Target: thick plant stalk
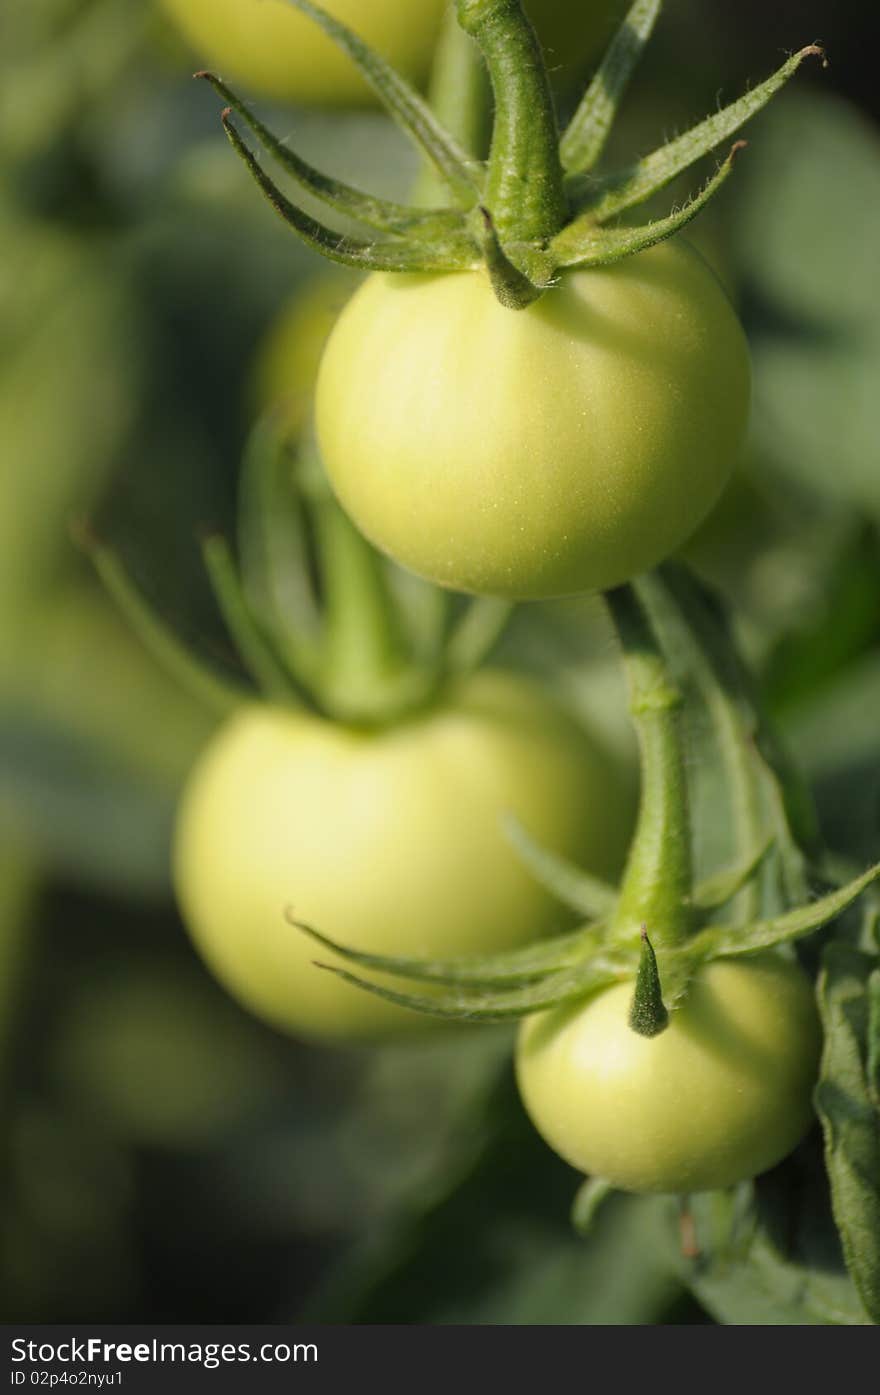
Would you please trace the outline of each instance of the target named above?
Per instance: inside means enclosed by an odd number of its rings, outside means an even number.
[[[642,790],[637,825],[613,921],[613,931],[622,943],[639,943],[643,929],[660,950],[680,945],[690,930],[691,838],[685,771],[678,715],[682,697],[631,587],[624,586],[607,593],[606,600],[622,646],[630,694],[630,709],[637,732],[641,754]]]
[[[495,101],[495,119],[484,200],[502,242],[544,242],[554,236],[565,223],[568,211],[558,144],[558,130],[547,71],[535,33],[518,0],[457,0],[459,22],[478,44],[485,57],[490,74]]]

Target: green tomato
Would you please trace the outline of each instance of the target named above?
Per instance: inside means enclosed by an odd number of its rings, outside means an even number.
[[[811,1095],[818,1063],[820,1031],[811,985],[799,966],[773,952],[745,960],[716,961],[699,971],[666,1030],[652,1039],[635,1034],[627,1023],[634,985],[623,982],[574,1005],[565,1005],[524,1020],[516,1052],[518,1083],[525,1107],[538,1131],[558,1154],[575,1167],[629,1191],[687,1193],[730,1186],[774,1166],[800,1141],[812,1118]]]
[[[306,104],[335,106],[376,102],[375,96],[351,61],[306,15],[297,12],[286,0],[160,0],[200,60],[215,65],[224,77],[244,82],[266,97]],[[422,79],[427,74],[447,0],[322,0],[322,7],[353,30],[410,79]],[[614,19],[623,13],[622,0],[597,0],[574,8],[571,0],[528,0],[526,7],[545,45],[550,71],[565,70],[591,56],[612,36]]]
[[[201,62],[213,64],[226,79],[244,82],[255,91],[273,99],[313,105],[352,105],[376,100],[352,61],[324,34],[315,22],[283,0],[161,0]],[[346,24],[409,78],[423,78],[428,70],[446,0],[320,0],[327,13]]]
[[[318,380],[316,420],[323,461],[341,502],[366,536],[403,566],[448,588],[520,598],[543,598],[612,587],[656,565],[685,541],[713,506],[730,475],[747,420],[750,377],[746,339],[724,290],[703,259],[684,243],[665,243],[610,267],[568,273],[538,301],[520,312],[501,307],[483,270],[439,275],[372,275],[349,302],[329,337]]]
[[[292,439],[299,437],[310,421],[316,378],[326,341],[353,288],[351,280],[344,274],[317,277],[285,305],[272,324],[258,352],[253,374],[252,392],[257,414],[271,412],[280,430]]]
[[[565,913],[525,870],[502,834],[501,817],[513,811],[535,838],[602,874],[613,874],[622,856],[628,825],[628,797],[606,758],[579,725],[529,680],[486,670],[447,694],[441,703],[394,727],[368,732],[266,705],[247,706],[221,730],[194,769],[182,802],[175,839],[174,874],[180,907],[197,946],[222,983],[252,1010],[293,1033],[321,1038],[367,1038],[423,1025],[429,1020],[369,994],[314,966],[313,960],[340,962],[285,920],[285,908],[335,939],[368,952],[446,958],[514,947],[565,923]]]

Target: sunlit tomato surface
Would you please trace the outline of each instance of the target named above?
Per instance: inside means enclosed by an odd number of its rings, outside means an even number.
[[[528,680],[488,670],[471,679],[432,710],[381,732],[359,731],[265,705],[247,706],[222,729],[194,770],[183,800],[176,834],[175,881],[183,916],[202,955],[228,989],[255,1012],[293,1033],[328,1038],[368,1037],[428,1024],[430,1020],[345,984],[311,962],[333,957],[285,921],[285,907],[341,942],[375,952],[432,958],[487,953],[522,943],[567,923],[564,912],[523,868],[499,827],[503,813],[514,812],[536,839],[601,873],[610,873],[620,860],[627,829],[626,796],[613,770],[579,725]]]
[[[523,598],[549,597],[611,587],[653,567],[687,538],[716,502],[731,472],[747,422],[750,375],[746,341],[731,304],[712,270],[686,243],[666,243],[610,267],[569,273],[526,310],[501,307],[483,271],[428,275],[372,275],[347,305],[328,340],[317,384],[317,426],[324,463],[339,498],[365,535],[400,563],[425,578],[461,590]]]
[[[190,45],[196,62],[216,66],[223,77],[245,83],[254,91],[280,100],[319,105],[353,105],[377,100],[349,58],[307,17],[284,0],[160,0]],[[439,33],[446,0],[323,0],[322,8],[349,27],[410,79],[425,78]],[[526,7],[546,48],[548,64],[555,75],[600,51],[625,7],[622,0],[592,0],[583,6],[568,0],[529,0]]]
[[[820,1033],[811,985],[799,966],[769,952],[744,961],[717,961],[699,972],[667,1029],[654,1039],[638,1036],[627,1024],[634,986],[628,982],[598,993],[583,1003],[560,1007],[524,1020],[518,1041],[517,1072],[521,1095],[533,1123],[551,1147],[573,1166],[629,1191],[684,1193],[724,1187],[758,1174],[781,1160],[800,1140],[812,1119],[811,1094],[817,1070]]]
[[[324,34],[315,22],[284,0],[161,0],[190,44],[197,62],[215,66],[226,80],[243,82],[258,93],[281,100],[318,105],[353,105],[372,99],[371,91],[350,59]],[[446,0],[322,0],[322,9],[344,23],[411,79],[422,78],[428,70]]]

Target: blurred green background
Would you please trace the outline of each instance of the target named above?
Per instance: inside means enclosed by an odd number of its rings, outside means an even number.
[[[668,1206],[620,1197],[607,1205],[588,1244],[575,1237],[567,1216],[578,1179],[532,1133],[512,1088],[507,1030],[488,1029],[362,1052],[302,1047],[245,1014],[213,982],[191,948],[170,900],[167,853],[176,794],[212,720],[158,672],[106,600],[69,535],[73,520],[92,517],[155,605],[220,662],[234,663],[202,578],[195,537],[206,524],[229,526],[242,444],[266,383],[265,339],[290,301],[326,273],[265,208],[223,139],[213,93],[190,79],[194,59],[148,0],[30,0],[0,12],[0,1054],[3,1120],[0,1172],[0,1287],[6,1321],[273,1321],[605,1323],[760,1321],[708,1287],[695,1300],[686,1286]],[[614,141],[623,156],[641,153],[777,67],[786,51],[822,39],[832,66],[806,70],[748,130],[750,150],[696,236],[735,295],[753,346],[756,392],[749,449],[725,500],[685,553],[735,605],[741,639],[789,745],[812,781],[830,847],[853,861],[877,855],[880,818],[880,281],[880,176],[868,6],[861,1],[670,0]],[[627,779],[632,757],[610,640],[591,602],[523,607],[504,641],[498,660],[544,673],[606,734]],[[315,163],[387,195],[402,195],[415,170],[408,147],[381,114],[299,111],[260,105]]]

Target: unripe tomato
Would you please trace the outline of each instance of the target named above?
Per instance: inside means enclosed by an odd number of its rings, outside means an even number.
[[[305,104],[339,106],[377,101],[351,60],[305,15],[297,11],[285,0],[160,0],[202,63],[214,64],[225,78],[242,82],[266,97]],[[447,0],[321,0],[324,10],[347,25],[410,79],[423,79],[428,72]],[[593,0],[588,4],[573,5],[571,0],[528,0],[526,7],[547,50],[547,60],[552,71],[576,63],[597,51],[613,32],[613,22],[623,12],[623,0]]]
[[[314,21],[283,0],[161,0],[202,63],[215,65],[225,79],[246,83],[253,91],[271,98],[305,104],[341,106],[376,100],[351,60],[325,35]],[[348,26],[410,79],[421,79],[427,74],[446,0],[320,0],[328,13]]]
[[[558,1154],[575,1167],[629,1191],[686,1193],[725,1187],[758,1174],[780,1161],[800,1140],[812,1119],[811,1096],[818,1063],[820,1031],[811,985],[799,966],[772,952],[744,960],[716,961],[699,971],[665,1032],[651,1039],[635,1034],[627,1023],[634,985],[623,982],[576,1004],[562,1006],[523,1021],[517,1051],[517,1077],[524,1104],[538,1131]]]
[[[181,911],[199,950],[228,990],[274,1024],[301,1035],[343,1039],[397,1032],[430,1020],[381,1000],[312,965],[333,956],[285,921],[285,907],[342,943],[370,951],[421,957],[444,957],[491,952],[520,944],[565,923],[565,913],[526,871],[505,839],[499,820],[507,811],[515,813],[535,838],[601,873],[610,873],[622,855],[627,828],[626,796],[608,762],[579,725],[529,680],[486,670],[461,685],[433,708],[385,730],[362,731],[265,705],[249,705],[227,723],[197,764],[184,795],[176,832],[174,875]]]
[[[280,430],[294,440],[301,434],[309,421],[318,371],[325,344],[335,322],[353,290],[353,279],[345,275],[320,276],[309,283],[298,295],[285,305],[272,324],[259,350],[253,374],[252,392],[257,416],[270,411]]]
[[[542,598],[611,587],[653,567],[687,538],[714,505],[730,475],[747,419],[750,375],[746,340],[725,292],[705,261],[682,242],[663,244],[615,265],[568,273],[529,308],[513,311],[499,304],[483,270],[437,275],[372,275],[346,306],[328,341],[318,378],[316,420],[324,464],[341,502],[365,534],[399,563],[434,582],[460,590],[522,598]]]

